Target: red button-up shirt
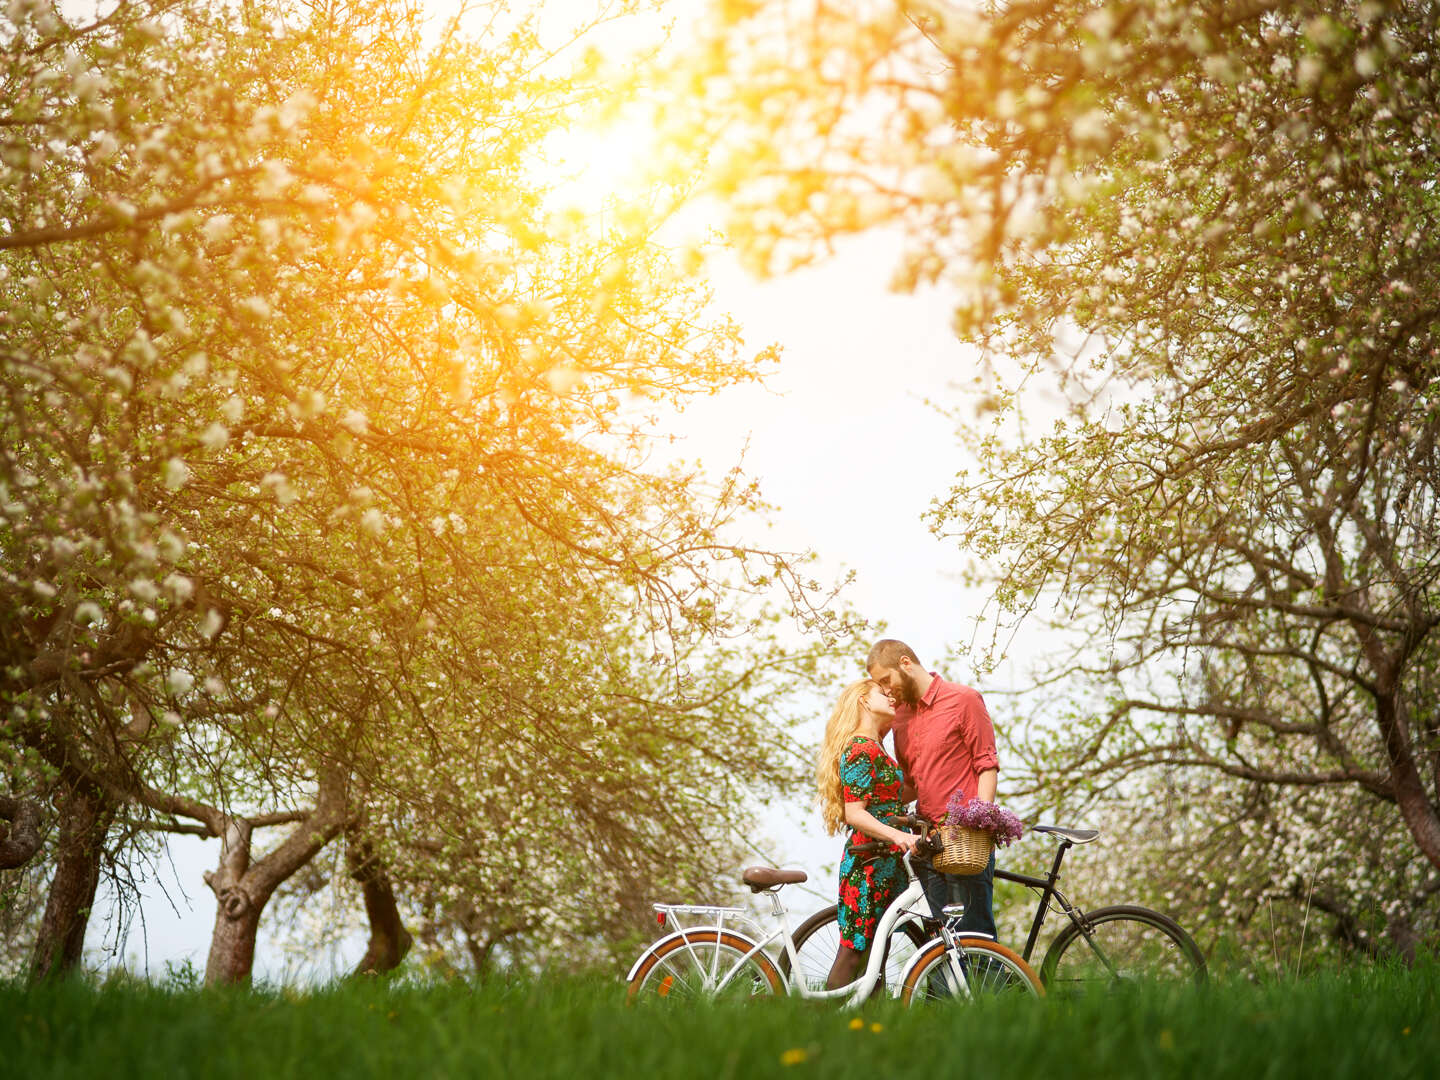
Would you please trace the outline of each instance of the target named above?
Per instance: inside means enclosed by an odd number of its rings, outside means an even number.
[[[973,688],[948,682],[933,674],[931,685],[917,706],[897,705],[894,732],[895,756],[917,793],[917,814],[935,823],[943,818],[947,802],[958,787],[968,797],[976,796],[979,773],[998,767],[993,727],[981,694]]]

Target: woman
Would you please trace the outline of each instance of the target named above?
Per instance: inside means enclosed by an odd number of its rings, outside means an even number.
[[[817,767],[818,799],[827,833],[834,835],[845,824],[852,830],[840,868],[838,919],[841,943],[825,985],[832,989],[853,982],[861,971],[881,913],[907,880],[900,856],[913,847],[918,837],[890,826],[887,819],[901,814],[902,772],[880,743],[894,722],[894,706],[877,683],[866,678],[845,688],[828,722]],[[849,847],[873,840],[889,841],[894,846],[889,853],[856,856]]]

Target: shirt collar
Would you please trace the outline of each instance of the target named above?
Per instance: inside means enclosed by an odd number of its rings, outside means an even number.
[[[941,680],[937,673],[930,671],[931,679],[930,685],[917,706],[932,707],[937,697]]]

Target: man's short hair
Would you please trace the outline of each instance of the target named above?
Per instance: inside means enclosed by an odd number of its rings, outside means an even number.
[[[866,671],[872,671],[877,667],[897,669],[901,658],[907,658],[920,667],[920,661],[913,649],[904,642],[894,639],[881,639],[872,646],[866,661]]]

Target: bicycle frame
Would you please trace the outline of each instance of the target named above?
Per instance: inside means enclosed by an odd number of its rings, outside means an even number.
[[[763,927],[742,909],[714,906],[653,904],[654,909],[676,922],[676,930],[654,943],[635,961],[626,979],[632,981],[649,951],[671,940],[685,940],[687,949],[698,967],[702,967],[698,956],[689,945],[686,935],[703,930],[738,938],[749,947],[716,982],[717,970],[707,972],[715,989],[721,990],[751,957],[779,941],[790,959],[790,971],[786,978],[786,991],[808,999],[846,999],[845,1006],[857,1005],[868,999],[882,977],[886,949],[871,947],[863,974],[856,981],[834,989],[815,989],[805,986],[788,921],[788,911],[781,905],[777,887],[764,890],[770,896],[774,916],[780,925],[760,940],[760,933],[743,933],[738,926],[752,927],[763,933]],[[903,858],[910,884],[893,899],[881,916],[874,935],[875,942],[885,942],[896,924],[903,918],[934,918],[922,884],[914,873],[908,852]],[[953,940],[948,927],[942,919],[941,931],[948,947],[952,948],[952,963],[957,984],[968,995],[968,983],[953,954]],[[707,915],[714,919],[713,923],[684,926],[678,919],[686,915]],[[918,952],[890,992],[897,996],[912,965],[921,958]],[[717,949],[712,964],[718,968],[720,955]],[[735,929],[725,926],[728,918],[738,925]]]
[[[1053,906],[1057,906],[1070,922],[1076,925],[1082,938],[1095,955],[1113,975],[1117,973],[1111,960],[1096,942],[1084,910],[1068,900],[1057,884],[1065,854],[1074,845],[1073,841],[1062,837],[1059,841],[1049,873],[1042,877],[996,868],[994,874],[997,879],[1013,882],[1037,890],[1039,899],[1022,954],[1022,959],[1030,964],[1042,928]],[[902,917],[916,918],[916,913],[904,912],[885,930],[887,934]],[[954,944],[943,921],[942,928],[948,946]]]
[[[1059,842],[1050,870],[1044,877],[1040,877],[996,868],[994,878],[1024,885],[1038,891],[1040,897],[1021,957],[1029,963],[1047,915],[1055,902],[1068,919],[1079,926],[1082,934],[1094,949],[1093,940],[1081,909],[1071,903],[1057,887],[1062,862],[1066,853],[1073,845],[1072,841],[1062,838]]]

